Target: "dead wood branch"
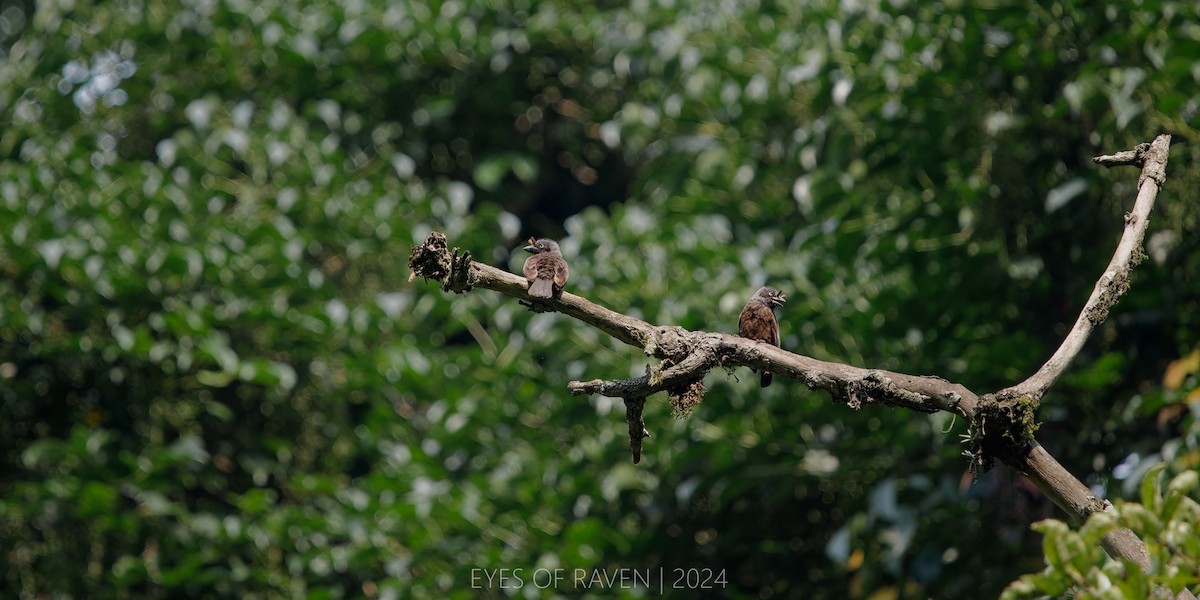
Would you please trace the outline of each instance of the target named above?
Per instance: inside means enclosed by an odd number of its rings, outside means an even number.
[[[1071,330],[1051,358],[1034,374],[1020,383],[997,393],[999,398],[1016,398],[1024,396],[1040,399],[1078,355],[1094,328],[1105,320],[1110,310],[1128,289],[1132,270],[1145,256],[1142,245],[1147,228],[1150,214],[1160,189],[1165,182],[1165,170],[1170,142],[1170,135],[1160,135],[1150,144],[1141,144],[1134,150],[1092,159],[1098,164],[1109,166],[1137,164],[1141,166],[1139,189],[1133,209],[1125,215],[1125,227],[1121,238],[1109,264],[1100,277]]]
[[[969,452],[976,467],[987,468],[996,458],[1028,475],[1036,485],[1074,519],[1083,520],[1096,511],[1112,509],[1107,501],[1092,496],[1089,489],[1046,452],[1033,436],[1037,402],[1075,358],[1095,326],[1101,322],[1127,288],[1130,271],[1144,255],[1141,249],[1150,211],[1163,184],[1170,137],[1164,135],[1131,151],[1095,158],[1095,163],[1109,166],[1135,164],[1142,166],[1138,195],[1133,210],[1126,215],[1124,232],[1108,268],[1101,276],[1070,333],[1042,368],[1023,382],[996,393],[981,396],[963,386],[934,376],[918,376],[823,361],[729,334],[688,330],[673,326],[656,326],[611,310],[568,292],[551,299],[533,299],[527,295],[525,278],[472,260],[469,253],[449,250],[444,234],[435,232],[409,256],[413,275],[441,281],[445,290],[462,293],[481,287],[517,298],[539,312],[560,312],[590,325],[660,361],[642,377],[620,380],[573,381],[567,384],[573,394],[596,394],[625,399],[631,451],[635,463],[640,460],[643,439],[649,436],[641,414],[647,396],[666,390],[678,412],[685,412],[699,402],[704,392],[703,377],[715,367],[747,367],[799,381],[813,390],[822,390],[856,410],[872,403],[928,413],[942,410],[962,416],[971,424],[974,445]],[[1128,530],[1111,533],[1103,543],[1108,554],[1148,566],[1147,548]]]

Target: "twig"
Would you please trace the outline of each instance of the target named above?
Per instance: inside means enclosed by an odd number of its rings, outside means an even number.
[[[1077,356],[1095,326],[1103,322],[1109,311],[1127,290],[1131,271],[1145,256],[1142,245],[1150,214],[1160,188],[1165,182],[1165,170],[1170,142],[1170,135],[1160,135],[1150,144],[1139,145],[1135,150],[1094,158],[1095,163],[1107,166],[1140,164],[1142,168],[1137,198],[1132,211],[1126,214],[1124,231],[1110,263],[1097,282],[1091,295],[1085,304],[1073,327],[1056,351],[1039,370],[1027,379],[996,394],[998,398],[1013,398],[1025,396],[1040,399]]]
[[[1108,167],[1134,165],[1141,166],[1141,156],[1149,150],[1150,144],[1146,143],[1142,143],[1132,150],[1123,151],[1110,155],[1104,155],[1093,157],[1092,161],[1099,165]]]
[[[638,464],[641,458],[643,438],[651,437],[645,426],[643,415],[643,410],[646,398],[643,396],[624,398],[626,409],[626,415],[628,434],[633,463]]]
[[[648,396],[658,392],[667,390],[707,372],[715,364],[716,356],[711,350],[699,350],[691,353],[680,363],[666,368],[657,373],[652,372],[637,378],[609,381],[597,379],[585,382],[571,381],[566,385],[573,395],[598,395],[624,398]]]

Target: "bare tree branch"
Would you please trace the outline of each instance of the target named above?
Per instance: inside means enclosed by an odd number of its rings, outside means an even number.
[[[1025,474],[1065,512],[1078,522],[1083,522],[1094,512],[1114,509],[1111,503],[1104,499],[1096,497],[1089,488],[1071,474],[1039,444],[1034,442],[1018,468]],[[1145,545],[1133,532],[1127,529],[1119,529],[1107,534],[1101,542],[1109,556],[1128,558],[1146,571],[1150,566],[1150,557]]]
[[[481,286],[519,299],[533,310],[559,312],[589,324],[661,361],[659,365],[648,366],[646,375],[634,379],[573,381],[567,385],[573,394],[597,394],[625,399],[631,450],[635,464],[640,460],[643,438],[648,437],[641,414],[646,396],[667,390],[676,408],[693,406],[704,392],[702,377],[713,368],[745,366],[799,381],[811,389],[828,391],[834,399],[857,409],[866,404],[879,404],[926,412],[947,411],[967,418],[973,432],[973,466],[987,468],[995,457],[1028,475],[1035,484],[1071,516],[1081,521],[1098,510],[1111,510],[1109,502],[1097,498],[1034,440],[1036,403],[1078,353],[1090,333],[1128,287],[1129,272],[1142,257],[1141,246],[1153,202],[1165,180],[1165,167],[1170,137],[1163,135],[1135,150],[1093,159],[1101,165],[1142,164],[1142,173],[1135,207],[1126,217],[1125,230],[1114,255],[1071,332],[1048,362],[1028,380],[997,393],[981,396],[963,386],[934,376],[917,376],[826,362],[730,334],[687,330],[672,326],[657,326],[610,310],[569,292],[553,299],[533,299],[527,295],[525,278],[470,260],[470,254],[448,249],[444,234],[435,231],[410,255],[411,280],[418,276],[441,281],[445,290],[462,293]],[[1105,538],[1104,547],[1111,556],[1125,558],[1145,568],[1149,564],[1146,547],[1131,531],[1116,531]]]
[[[469,265],[450,267],[458,253],[449,251],[442,233],[433,232],[424,244],[415,248],[409,262],[415,277],[456,279],[456,271],[467,272],[466,278],[457,284],[446,283],[447,291],[463,292],[478,287],[493,290],[525,301],[538,310],[559,312],[587,323],[625,343],[642,349],[647,355],[665,361],[662,369],[632,380],[572,382],[567,387],[575,394],[595,394],[625,398],[649,395],[701,377],[712,368],[746,366],[800,381],[811,389],[829,391],[835,398],[857,408],[866,403],[878,403],[926,412],[950,411],[969,419],[973,417],[977,396],[964,386],[931,376],[917,376],[822,361],[730,334],[691,331],[675,326],[660,327],[616,312],[568,292],[555,299],[533,299],[528,295],[524,278],[488,265],[471,261]]]
[[[1095,326],[1103,322],[1109,311],[1126,291],[1132,270],[1145,256],[1142,246],[1150,214],[1160,189],[1165,182],[1165,169],[1171,137],[1165,134],[1157,137],[1152,144],[1141,144],[1134,150],[1093,159],[1096,163],[1108,166],[1139,164],[1142,168],[1137,198],[1132,211],[1126,214],[1124,231],[1116,250],[1108,266],[1097,282],[1074,325],[1054,354],[1038,371],[1025,380],[998,393],[997,397],[1006,398],[1025,396],[1040,399],[1077,356]]]
[[[597,380],[567,383],[573,394],[597,394],[612,397],[627,397],[651,394],[669,389],[683,382],[698,378],[716,366],[746,366],[800,381],[811,389],[828,391],[835,398],[857,409],[864,404],[876,403],[930,413],[944,410],[970,419],[974,417],[977,396],[964,386],[933,376],[917,376],[823,361],[789,352],[770,345],[723,333],[693,332],[673,327],[656,329],[668,331],[680,340],[671,345],[690,348],[689,353],[677,364],[638,378],[614,381]]]
[[[458,257],[458,249],[450,251],[444,234],[435,231],[420,245],[414,248],[410,256],[409,265],[412,270],[409,281],[419,277],[444,281],[444,290],[464,293],[477,286],[523,300],[536,310],[560,312],[596,327],[618,340],[630,345],[642,347],[654,327],[643,321],[616,312],[590,302],[583,298],[564,291],[558,298],[544,299],[530,297],[526,289],[528,282],[522,277],[494,267],[469,260],[469,253],[464,254],[465,261]]]
[[[644,347],[651,338],[655,327],[644,321],[621,314],[565,291],[558,298],[546,299],[535,299],[529,296],[526,290],[527,282],[525,278],[481,263],[472,263],[471,280],[473,285],[525,300],[530,304],[547,311],[559,312],[584,322],[597,328],[622,342],[637,347]]]

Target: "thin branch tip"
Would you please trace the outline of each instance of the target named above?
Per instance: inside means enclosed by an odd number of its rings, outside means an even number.
[[[1038,371],[1022,382],[1004,390],[999,395],[1016,397],[1027,396],[1040,399],[1074,361],[1094,328],[1106,319],[1111,310],[1128,290],[1132,270],[1145,256],[1142,244],[1148,227],[1149,217],[1158,194],[1166,180],[1165,169],[1169,157],[1170,135],[1159,135],[1152,143],[1139,144],[1135,149],[1092,159],[1098,164],[1109,166],[1136,164],[1141,167],[1137,196],[1132,209],[1124,215],[1124,227],[1123,232],[1108,266],[1097,280],[1092,293],[1082,308],[1074,325],[1055,352]],[[1146,180],[1151,180],[1156,184],[1151,186],[1143,185]]]
[[[643,439],[652,437],[644,425],[643,412],[646,396],[624,397],[624,403],[626,407],[626,418],[630,449],[633,463],[638,464],[641,459],[643,443]]]
[[[572,395],[589,395],[596,394],[606,382],[599,379],[595,379],[588,381],[570,381],[567,386]]]
[[[1120,166],[1125,166],[1132,165],[1141,166],[1142,155],[1144,150],[1148,150],[1149,144],[1143,144],[1139,145],[1136,149],[1132,150],[1123,151],[1110,155],[1104,155],[1093,157],[1092,161],[1096,164],[1110,168]]]

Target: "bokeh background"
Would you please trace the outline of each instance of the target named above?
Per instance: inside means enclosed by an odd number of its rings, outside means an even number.
[[[1039,440],[1101,495],[1124,498],[1151,463],[1179,473],[1200,463],[1196,370],[1200,367],[1200,162],[1200,15],[1195,2],[764,1],[544,1],[24,0],[0,7],[0,586],[12,598],[351,598],[536,597],[533,569],[708,569],[724,574],[723,597],[988,598],[1044,560],[1030,522],[1060,513],[1021,476],[1005,468],[972,475],[961,453],[961,420],[875,407],[856,412],[783,378],[764,391],[746,370],[712,372],[704,404],[681,418],[657,395],[645,408],[650,431],[641,465],[631,465],[621,401],[568,395],[568,380],[641,375],[646,357],[561,314],[532,315],[512,299],[485,290],[458,296],[408,276],[408,250],[435,229],[482,261],[516,270],[529,234],[559,238],[572,267],[571,292],[651,322],[732,333],[743,301],[764,282],[789,294],[781,315],[783,347],[816,358],[948,378],[985,393],[1024,379],[1054,350],[1110,257],[1135,191],[1136,169],[1100,170],[1088,160],[1172,132],[1178,140],[1132,288],[1042,406]],[[523,569],[524,587],[471,589],[480,569]],[[562,588],[557,593],[613,595],[613,590]]]

